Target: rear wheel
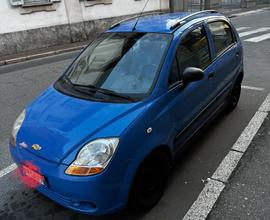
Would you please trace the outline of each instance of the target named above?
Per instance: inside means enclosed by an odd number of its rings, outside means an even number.
[[[241,93],[241,80],[239,79],[237,79],[235,83],[231,93],[228,100],[228,104],[227,109],[229,112],[235,109],[239,101]]]
[[[130,200],[130,204],[135,210],[145,211],[151,209],[159,201],[163,194],[166,186],[169,169],[169,155],[162,151],[156,151],[146,158],[144,162],[143,162],[138,170],[136,175],[131,189]]]

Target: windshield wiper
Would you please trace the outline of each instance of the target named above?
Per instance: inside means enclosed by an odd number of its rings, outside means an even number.
[[[67,75],[63,75],[61,79],[62,80],[66,81],[67,83],[73,86],[74,86],[74,85],[71,80]]]
[[[78,87],[86,88],[93,92],[97,92],[101,93],[105,95],[117,97],[123,99],[125,99],[133,102],[135,101],[134,98],[130,97],[130,96],[118,93],[114,91],[102,88],[99,88],[93,85],[85,85],[73,84],[73,86]]]
[[[79,87],[85,87],[77,84],[74,84],[71,80],[67,75],[65,75],[60,79],[63,80],[67,83],[76,91],[84,94],[93,96],[94,98],[94,91],[90,90],[92,91],[87,90],[83,90],[78,88]]]
[[[111,90],[103,89],[103,88],[98,91],[106,95],[113,96],[124,99],[129,100],[129,101],[134,102],[135,100],[135,99],[127,95],[122,94],[115,92]]]
[[[95,92],[99,92],[106,95],[111,96],[117,97],[119,98],[128,100],[134,102],[132,101],[136,101],[131,97],[127,95],[121,94],[120,94],[111,90],[106,89],[102,88],[99,88],[93,85],[88,85],[74,84],[67,75],[64,75],[62,78],[62,80],[64,80],[76,90],[83,93],[90,95],[94,95]],[[85,91],[83,91],[77,88],[87,88],[88,91],[90,91],[90,93]]]

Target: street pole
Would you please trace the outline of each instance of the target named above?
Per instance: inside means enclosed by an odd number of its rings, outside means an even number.
[[[170,10],[171,12],[182,11],[188,11],[188,0],[170,0],[169,3]]]
[[[200,0],[200,11],[204,10],[203,9],[203,0]]]
[[[169,3],[170,12],[174,12],[174,0],[170,0]]]
[[[207,10],[211,9],[210,6],[210,1],[212,0],[205,0],[205,7],[203,7]]]

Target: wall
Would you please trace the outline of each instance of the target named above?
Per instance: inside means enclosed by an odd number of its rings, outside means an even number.
[[[74,42],[83,41],[93,38],[98,33],[102,31],[118,20],[125,18],[130,15],[139,13],[142,9],[146,1],[147,0],[109,0],[112,4],[102,5],[104,4],[87,7],[85,1],[81,0],[63,0],[59,3],[54,3],[53,6],[35,7],[33,9],[42,11],[29,13],[32,9],[11,6],[8,0],[1,0],[0,15],[0,56],[23,52],[31,50]],[[168,10],[169,6],[169,0],[150,0],[145,10],[145,11]]]
[[[13,32],[32,29],[43,27],[59,25],[68,23],[65,6],[64,2],[53,4],[57,11],[52,11],[46,12],[44,11],[21,15],[20,12],[20,7],[13,7],[10,5],[8,0],[1,0],[0,15],[0,34]]]

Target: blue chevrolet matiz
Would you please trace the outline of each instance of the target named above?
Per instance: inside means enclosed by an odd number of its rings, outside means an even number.
[[[98,37],[76,58],[61,77],[30,104],[19,116],[14,124],[10,141],[10,151],[22,179],[33,186],[41,193],[64,206],[81,213],[99,215],[115,212],[130,204],[142,210],[150,209],[158,202],[164,192],[170,168],[176,153],[181,152],[194,135],[219,113],[233,110],[237,105],[240,95],[243,76],[243,59],[242,46],[238,35],[232,24],[225,16],[214,11],[203,11],[195,13],[182,13],[150,14],[120,22]]]

